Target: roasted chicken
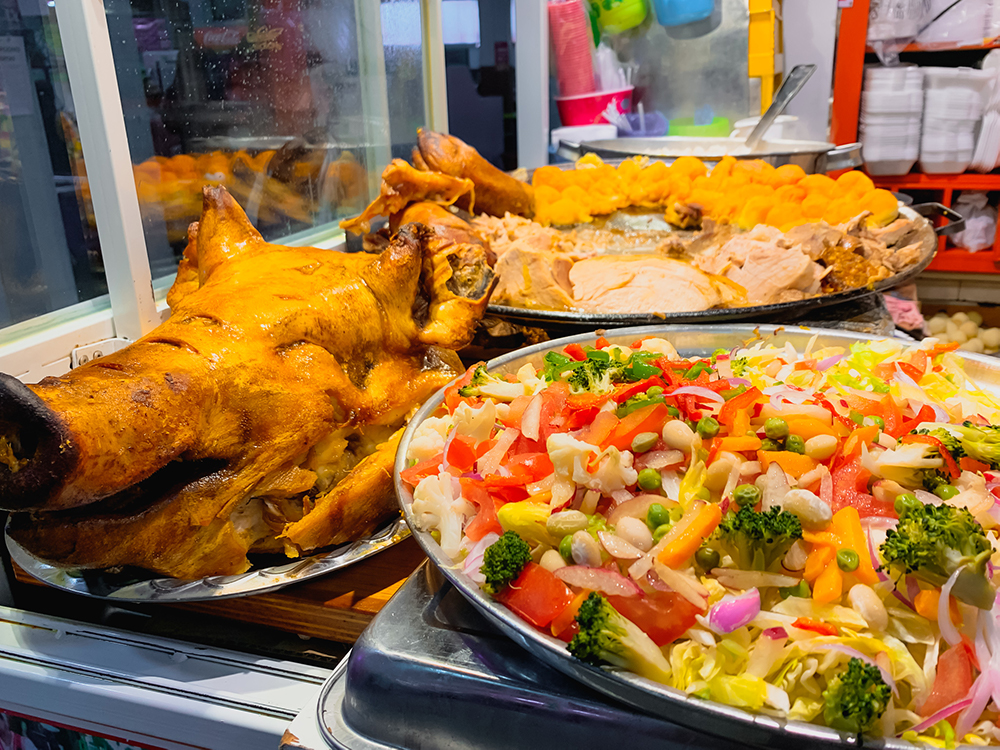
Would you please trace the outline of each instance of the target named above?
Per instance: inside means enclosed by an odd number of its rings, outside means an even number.
[[[179,579],[238,573],[249,569],[248,552],[284,552],[289,556],[359,537],[395,512],[390,472],[399,430],[414,407],[463,370],[455,350],[469,342],[495,280],[481,244],[455,242],[416,223],[403,224],[379,255],[277,246],[264,241],[226,190],[205,188],[202,220],[191,228],[189,244],[170,298],[171,317],[154,331],[120,351],[30,387],[0,374],[0,507],[12,511],[10,535],[44,561],[84,568],[140,567]]]

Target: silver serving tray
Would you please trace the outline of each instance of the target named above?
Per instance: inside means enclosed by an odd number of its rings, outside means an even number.
[[[138,603],[172,603],[227,599],[272,591],[347,567],[394,545],[411,535],[403,518],[395,518],[371,534],[359,540],[341,545],[333,549],[276,565],[254,569],[241,574],[188,580],[160,577],[135,569],[119,573],[103,570],[86,570],[56,566],[35,557],[5,533],[5,539],[12,560],[33,577],[55,588],[95,598]]]
[[[624,670],[593,667],[572,657],[562,641],[536,630],[486,594],[447,557],[429,533],[414,530],[414,537],[431,560],[468,600],[499,629],[542,661],[604,694],[681,725],[700,731],[710,722],[714,734],[768,747],[861,746],[860,737],[804,722],[788,721],[690,696],[679,690],[654,682]],[[817,346],[846,346],[855,341],[882,338],[822,329],[740,325],[722,327],[704,326],[646,326],[603,332],[611,343],[627,344],[640,336],[657,335],[668,339],[682,356],[707,356],[718,348],[730,349],[754,337],[757,332],[765,336],[773,334],[775,346],[791,342],[800,352],[813,334],[819,334]],[[401,441],[396,460],[394,479],[401,507],[412,529],[417,529],[411,512],[412,494],[400,479],[400,472],[406,468],[406,451],[416,429],[443,401],[443,389],[425,403],[408,425]],[[591,343],[596,336],[596,331],[535,345],[489,361],[489,369],[512,374],[527,362],[540,367],[545,353],[572,343]],[[982,387],[1000,397],[1000,359],[961,352],[968,375]],[[865,746],[899,749],[918,747],[898,739],[871,738],[864,741]]]

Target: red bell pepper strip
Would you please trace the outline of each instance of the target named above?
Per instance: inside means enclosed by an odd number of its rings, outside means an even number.
[[[472,541],[478,541],[491,532],[503,535],[503,530],[498,520],[497,513],[497,504],[494,498],[485,488],[482,482],[469,478],[461,478],[460,481],[464,497],[477,506],[479,510],[476,516],[465,528],[465,533]]]
[[[910,432],[924,422],[932,422],[936,421],[936,414],[933,408],[927,405],[923,405],[918,413],[912,419],[903,422],[900,428],[900,434],[905,434]]]
[[[604,349],[610,346],[610,343],[605,337],[601,336],[595,342],[595,348],[600,349]]]
[[[471,437],[456,434],[452,439],[445,454],[448,464],[457,468],[462,472],[469,472],[473,470],[477,458],[477,454],[474,443]]]
[[[657,386],[665,389],[667,385],[660,377],[654,376],[645,380],[618,386],[611,396],[614,401],[619,404],[623,403],[637,394],[646,392],[650,387]]]
[[[793,627],[804,630],[815,632],[821,635],[836,636],[839,632],[836,627],[812,618],[798,617],[792,624]]]
[[[936,448],[939,452],[944,461],[947,472],[952,479],[957,479],[962,472],[954,458],[944,445],[942,441],[930,435],[914,434],[907,434],[900,437],[900,442],[904,444],[915,443],[921,443],[928,444]]]
[[[577,343],[572,343],[563,348],[564,354],[577,361],[583,361],[587,358],[586,353],[582,346]]]
[[[960,468],[965,471],[970,471],[976,473],[982,473],[990,470],[990,465],[967,456],[963,456],[959,462]]]
[[[749,410],[763,395],[757,387],[752,387],[741,394],[737,395],[725,402],[720,411],[718,418],[719,422],[731,428],[738,412],[744,410]]]

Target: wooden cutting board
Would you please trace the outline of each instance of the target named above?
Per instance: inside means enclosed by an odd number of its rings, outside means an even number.
[[[154,607],[171,607],[208,614],[213,616],[267,626],[302,635],[346,643],[353,643],[369,623],[406,579],[427,558],[411,536],[392,547],[353,565],[320,578],[289,586],[274,592],[217,601],[148,605]],[[23,583],[43,585],[20,568],[14,563],[15,578]]]

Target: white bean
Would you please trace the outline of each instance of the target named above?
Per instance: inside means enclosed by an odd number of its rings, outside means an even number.
[[[643,552],[648,552],[653,546],[652,534],[647,524],[643,521],[637,518],[629,517],[623,517],[617,523],[615,530],[618,536],[619,536],[630,544]]]
[[[580,531],[574,532],[571,543],[571,552],[574,562],[579,565],[584,565],[594,567],[600,567],[602,561],[600,548],[596,540],[586,531]]]
[[[717,492],[721,492],[725,487],[734,464],[733,459],[722,457],[718,457],[708,468],[704,484],[710,490]]]
[[[793,489],[788,492],[780,503],[782,510],[790,512],[797,516],[805,528],[812,530],[819,530],[827,527],[832,519],[832,511],[829,505],[811,491],[803,489]]]
[[[539,563],[542,567],[552,572],[562,567],[568,565],[556,549],[548,549],[542,556]]]
[[[864,584],[853,585],[848,594],[848,600],[852,608],[863,618],[867,621],[870,629],[876,632],[884,632],[888,624],[888,614],[882,601],[872,588]]]
[[[695,434],[693,430],[684,422],[680,420],[672,420],[666,423],[662,431],[662,437],[664,441],[670,448],[688,453],[691,452]]]
[[[584,513],[578,510],[565,510],[550,515],[546,522],[546,528],[549,533],[558,539],[562,539],[565,536],[587,528],[588,524],[588,518]]]
[[[837,438],[831,435],[817,435],[805,441],[804,446],[805,455],[816,460],[821,461],[831,457],[837,449],[838,443]]]

